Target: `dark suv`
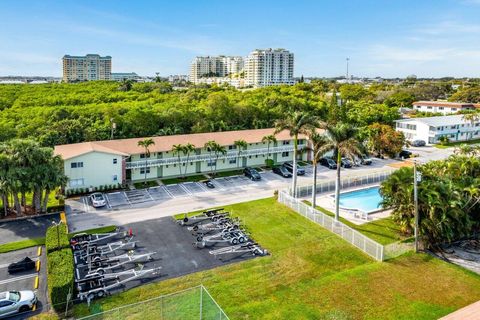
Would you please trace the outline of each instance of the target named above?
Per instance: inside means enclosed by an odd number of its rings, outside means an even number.
[[[410,158],[412,154],[413,153],[407,150],[402,150],[399,154],[399,158],[404,159]]]
[[[273,173],[275,173],[282,176],[283,177],[288,178],[292,177],[292,174],[287,170],[285,166],[278,166],[273,168]]]
[[[244,170],[244,172],[245,176],[249,178],[253,181],[256,181],[261,180],[261,176],[260,175],[257,171],[256,169],[250,167],[246,167]]]
[[[337,169],[337,165],[333,159],[329,158],[321,158],[320,160],[320,164],[323,166],[328,167],[330,169]]]
[[[287,161],[289,162],[285,162],[283,165],[287,170],[293,174],[293,162],[291,161]],[[305,170],[297,165],[297,175],[305,175]]]

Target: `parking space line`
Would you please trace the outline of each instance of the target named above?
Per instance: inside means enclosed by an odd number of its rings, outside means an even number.
[[[106,193],[105,195],[107,206],[110,210],[112,207],[110,204],[110,202]]]
[[[177,198],[171,193],[170,192],[166,186],[164,184],[163,188],[166,193],[172,198]]]
[[[209,191],[211,190],[207,188],[203,183],[197,182],[196,183],[199,187],[205,191]]]
[[[131,207],[132,205],[129,199],[128,198],[127,194],[123,191],[120,193],[123,193],[123,195],[127,201],[127,202]]]
[[[147,193],[151,200],[151,201],[155,201],[155,200],[152,196],[149,191],[150,188],[148,188],[147,190],[146,188],[146,193]]]
[[[87,212],[88,214],[89,210],[89,206],[88,201],[86,197],[82,197],[82,201],[84,206],[84,212]]]
[[[188,195],[193,195],[192,192],[189,191],[183,184],[179,184],[179,185],[187,194]]]
[[[11,278],[10,279],[0,280],[0,285],[9,283],[18,281],[23,280],[29,279],[37,276],[37,273],[32,273],[34,274],[30,274],[17,277]]]

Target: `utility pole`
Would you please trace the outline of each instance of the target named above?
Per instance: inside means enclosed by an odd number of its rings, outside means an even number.
[[[346,61],[346,81],[348,84],[349,80],[348,80],[349,78],[349,60],[350,60],[347,56]]]
[[[418,202],[418,188],[417,184],[421,181],[421,173],[417,171],[417,164],[415,160],[414,162],[414,205],[415,225],[414,229],[415,243],[415,252],[418,253],[418,249],[419,245],[418,246],[419,227],[419,223]]]

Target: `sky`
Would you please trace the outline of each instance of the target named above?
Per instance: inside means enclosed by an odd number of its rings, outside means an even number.
[[[0,76],[17,75],[62,76],[61,57],[66,54],[77,55],[92,53],[112,56],[112,72],[136,72],[141,75],[152,76],[157,72],[162,76],[188,73],[190,63],[196,55],[245,55],[257,48],[286,48],[295,54],[295,76],[333,77],[346,74],[346,57],[350,58],[350,74],[367,77],[405,77],[412,74],[422,77],[480,77],[480,0],[294,0],[256,0],[229,1],[207,0],[162,0],[152,1],[98,0],[94,1],[2,0],[0,4]]]

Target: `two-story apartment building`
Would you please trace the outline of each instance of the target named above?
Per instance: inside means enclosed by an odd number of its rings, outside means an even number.
[[[452,142],[465,141],[477,139],[480,139],[480,121],[470,121],[464,119],[463,115],[452,115],[446,116],[420,118],[416,118],[397,120],[396,123],[396,130],[402,132],[408,141],[423,140],[428,144],[434,144],[439,142],[440,137],[445,136]]]
[[[216,164],[216,171],[227,171],[250,166],[263,166],[267,157],[277,163],[281,163],[292,160],[293,150],[293,139],[286,130],[276,135],[277,142],[269,144],[262,142],[263,137],[274,134],[274,129],[257,129],[253,130],[245,130],[151,137],[155,144],[149,147],[150,154],[146,156],[144,148],[137,145],[143,138],[108,140],[55,146],[55,153],[61,156],[64,160],[64,170],[69,179],[67,189],[96,187],[127,182],[143,181],[146,172],[147,179],[159,179],[177,177],[185,174],[192,175],[209,173]],[[188,143],[194,145],[195,151],[188,155],[181,153],[180,156],[173,152],[174,145]],[[225,148],[226,153],[215,153],[204,147],[208,141],[214,141]],[[248,143],[244,150],[238,150],[235,144],[235,140],[244,140]],[[306,137],[302,135],[299,139],[299,149],[305,149],[307,142]],[[308,159],[308,153],[301,153],[302,159]]]
[[[425,112],[436,113],[441,113],[445,115],[457,113],[457,112],[467,110],[473,110],[477,108],[480,108],[480,104],[466,103],[453,102],[441,101],[417,101],[413,103],[412,102],[413,110]]]

